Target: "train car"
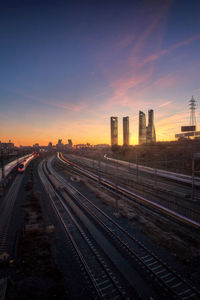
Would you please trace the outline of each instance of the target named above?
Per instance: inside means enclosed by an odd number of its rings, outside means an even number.
[[[19,173],[23,173],[25,169],[25,167],[23,163],[20,163],[18,166],[18,171]]]
[[[40,154],[36,152],[32,153],[34,154],[34,157],[36,157],[40,156]]]

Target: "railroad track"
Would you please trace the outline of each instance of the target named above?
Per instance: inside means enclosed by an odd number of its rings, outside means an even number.
[[[125,164],[127,165],[122,165],[118,162],[106,161],[105,160],[97,161],[84,157],[83,158],[79,156],[73,155],[69,155],[71,161],[80,165],[84,168],[89,168],[91,171],[95,169],[97,173],[99,171],[103,173],[109,173],[109,168],[111,172],[112,175],[117,169],[119,172],[125,172],[127,175],[127,172],[134,176],[137,183],[137,181],[139,177],[140,181],[148,182],[150,187],[155,185],[155,176],[157,181],[164,187],[166,186],[167,191],[171,189],[171,184],[169,183],[173,183],[173,186],[177,188],[183,189],[181,193],[182,194],[192,193],[191,192],[191,186],[192,186],[191,182],[189,183],[175,180],[175,179],[168,177],[160,177],[157,169],[156,168],[152,168],[153,173],[147,173],[143,171],[145,170],[140,169],[140,166],[134,168],[130,167],[129,163]],[[198,189],[198,184],[199,178],[196,176],[194,182],[195,186],[197,182],[197,187]],[[182,175],[187,177],[189,177],[186,175]],[[172,187],[172,192],[174,191]]]
[[[7,286],[7,278],[6,277],[4,278],[0,278],[0,300],[4,300],[5,298]]]
[[[200,227],[199,218],[199,214],[195,215],[194,219],[193,216],[189,217],[184,215],[179,212],[175,211],[171,208],[170,207],[166,207],[162,204],[146,198],[120,185],[115,183],[111,180],[101,177],[100,177],[96,174],[85,169],[84,169],[76,164],[71,162],[64,158],[63,158],[62,154],[58,154],[57,157],[62,163],[68,166],[71,166],[74,172],[80,174],[80,173],[89,178],[97,182],[97,181],[107,189],[113,192],[126,197],[127,198],[134,201],[140,205],[144,207],[154,211],[155,212],[163,215],[163,216],[171,218],[171,220],[191,226],[198,229],[199,231]]]
[[[7,194],[4,197],[2,202],[0,206],[0,255],[4,254],[4,253],[9,256],[13,246],[13,240],[9,239],[9,232],[11,219],[13,212],[13,210],[18,193],[20,187],[24,176],[24,174],[17,174],[9,189]],[[27,158],[25,166],[27,167],[32,159],[32,156],[28,155],[30,156],[24,156]],[[5,259],[6,261],[6,256]]]
[[[68,239],[70,240],[71,245],[75,252],[81,266],[81,270],[87,275],[88,281],[88,286],[92,286],[93,291],[95,292],[94,299],[128,299],[126,292],[123,287],[119,283],[118,276],[114,272],[107,263],[105,259],[102,255],[98,250],[93,240],[83,228],[65,202],[63,198],[55,189],[48,172],[44,166],[39,165],[39,175],[44,186],[48,192],[52,205],[64,229]]]
[[[164,178],[171,180],[188,184],[192,185],[192,176],[190,175],[183,174],[165,170],[157,168],[157,175]],[[129,166],[129,168],[134,169],[136,170],[137,168],[141,170],[143,172],[150,174],[150,175],[155,173],[154,172],[155,168],[150,167],[143,165],[139,165],[134,163],[126,162],[128,161],[114,159],[109,157],[108,158],[106,154],[104,156],[106,159],[119,164],[120,165]],[[195,185],[200,186],[200,178],[195,176]]]
[[[185,299],[199,299],[200,295],[200,291],[195,288],[192,284],[188,282],[167,264],[148,249],[139,241],[135,237],[131,235],[112,219],[95,205],[87,198],[70,184],[63,179],[58,173],[56,174],[49,162],[48,165],[51,173],[55,175],[58,180],[62,183],[65,189],[70,195],[74,199],[91,215],[96,219],[99,224],[104,227],[110,237],[116,241],[127,254],[136,260],[153,278],[176,298]]]
[[[112,181],[126,188],[133,191],[133,189],[144,196],[147,195],[155,202],[161,204],[167,208],[177,211],[186,216],[190,217],[191,214],[194,220],[200,220],[199,211],[199,205],[200,195],[198,186],[195,189],[195,198],[193,201],[191,198],[191,187],[186,188],[185,184],[181,183],[181,185],[175,182],[171,182],[171,185],[160,181],[162,180],[167,180],[162,178],[159,179],[155,178],[155,174],[150,175],[145,173],[137,177],[137,171],[132,169],[127,168],[127,170],[111,165],[113,173],[104,171],[96,166],[95,163],[96,169],[92,168],[91,165],[78,161],[71,160],[74,164],[78,163],[80,167],[85,169],[92,173],[96,172],[100,178],[105,178],[109,180],[110,177]],[[189,196],[189,200],[185,198]],[[188,207],[193,203],[192,207]],[[115,173],[119,173],[118,175]]]
[[[8,246],[8,233],[11,219],[13,210],[18,191],[22,181],[23,176],[20,174],[21,175],[17,175],[8,192],[8,193],[3,200],[2,204],[0,208],[0,255],[9,251]],[[6,256],[5,259],[6,261]]]

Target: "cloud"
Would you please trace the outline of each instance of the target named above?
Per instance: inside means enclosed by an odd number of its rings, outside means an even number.
[[[156,80],[153,82],[153,87],[157,89],[160,89],[167,88],[171,87],[175,85],[177,80],[174,74],[170,73],[165,75],[161,77],[160,77]]]
[[[169,53],[173,50],[181,47],[186,46],[190,44],[196,40],[200,39],[200,34],[196,34],[188,39],[178,42],[174,44],[168,48],[160,51],[149,56],[144,59],[142,63],[140,63],[140,65],[141,67],[147,64],[157,60],[163,56]]]
[[[156,121],[155,124],[157,140],[175,140],[175,134],[180,133],[181,129],[181,126],[188,123],[189,120],[188,113],[184,111],[180,111],[180,112],[173,114],[167,115],[163,113],[160,116],[160,120],[158,120],[158,118],[155,119],[159,121]],[[159,115],[157,114],[155,115],[159,117]]]
[[[146,30],[142,33],[136,42],[132,50],[131,54],[129,58],[129,63],[130,63],[132,67],[139,64],[139,57],[142,49],[144,48],[148,38],[151,36],[155,29],[157,29],[157,25],[158,25],[161,20],[162,22],[163,16],[163,12],[156,16],[155,15],[152,22],[148,25]]]
[[[113,49],[115,53],[128,45],[132,45],[132,49],[127,59],[125,60],[121,59],[111,68],[105,64],[101,64],[105,78],[108,80],[109,87],[113,90],[113,94],[102,106],[103,109],[107,109],[111,108],[116,105],[123,107],[133,107],[135,101],[139,102],[138,100],[131,98],[127,93],[134,88],[136,91],[142,84],[142,89],[148,83],[152,76],[153,72],[153,66],[149,66],[144,69],[141,67],[140,60],[141,53],[145,48],[145,46],[149,38],[156,32],[161,36],[161,29],[160,31],[161,24],[166,18],[166,11],[169,7],[171,1],[169,1],[168,5],[162,8],[158,14],[153,14],[147,17],[151,20],[142,33],[137,35],[133,37],[128,35],[123,39],[119,43],[117,49]],[[111,59],[112,62],[112,56]]]
[[[131,98],[126,96],[128,91],[133,88],[138,88],[142,84],[147,85],[143,87],[143,91],[150,88],[154,87],[156,90],[161,89],[165,89],[175,85],[177,80],[175,76],[171,73],[159,78],[152,83],[148,86],[153,73],[153,65],[147,68],[143,69],[144,66],[155,61],[161,57],[167,54],[175,49],[188,45],[194,41],[200,39],[200,34],[196,34],[188,39],[178,42],[172,45],[167,49],[162,50],[158,52],[147,57],[141,62],[138,56],[138,54],[145,45],[145,40],[151,35],[158,24],[162,17],[161,13],[152,23],[143,34],[135,45],[129,59],[131,66],[134,62],[134,66],[132,70],[128,71],[122,76],[114,80],[112,79],[110,82],[110,86],[113,90],[113,96],[109,99],[104,107],[110,108],[114,105],[118,105],[123,107],[128,106],[132,106],[133,102]],[[166,106],[168,104],[163,105],[158,107]]]
[[[120,51],[127,47],[135,40],[135,36],[132,34],[128,34],[126,35],[118,41],[115,44],[115,49],[117,49],[117,51]]]
[[[164,107],[169,105],[174,101],[169,101],[165,102],[161,104],[158,106],[159,108]]]
[[[72,112],[77,113],[81,112],[85,109],[86,109],[88,105],[87,102],[82,100],[71,102],[67,99],[58,99],[52,98],[54,99],[37,96],[23,91],[15,90],[17,89],[11,91],[19,95],[30,99],[46,105],[62,109],[68,110]]]
[[[80,102],[75,104],[70,102],[60,101],[62,100],[57,100],[53,99],[53,100],[44,99],[40,102],[42,102],[55,107],[68,110],[72,112],[77,113],[82,112],[87,106],[86,102],[80,101]]]
[[[183,123],[188,121],[188,113],[183,111],[182,112],[174,114],[172,114],[166,117],[164,117],[158,121],[156,123],[158,127],[165,127],[165,129],[170,128],[177,127],[180,125],[178,124],[183,124]],[[177,124],[179,125],[174,125]]]
[[[113,90],[113,94],[115,94],[105,103],[101,106],[105,109],[108,109],[115,105],[117,105],[121,107],[131,107],[136,104],[135,103],[135,99],[134,102],[132,97],[126,96],[127,91],[135,87],[137,87],[148,80],[151,77],[152,73],[152,69],[149,69],[145,74],[139,75],[136,74],[128,77],[124,77],[117,79],[117,80],[110,83],[110,86]]]

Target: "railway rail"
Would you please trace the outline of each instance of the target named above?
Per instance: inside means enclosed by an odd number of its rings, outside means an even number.
[[[200,229],[199,216],[198,214],[197,219],[192,219],[184,215],[162,205],[158,203],[148,199],[138,194],[123,187],[118,184],[118,185],[110,180],[102,177],[100,179],[99,175],[85,169],[63,157],[62,153],[58,153],[57,156],[58,160],[59,160],[66,165],[73,167],[74,170],[90,178],[91,179],[100,183],[106,188],[111,190],[120,195],[122,195],[146,207],[149,207],[163,214],[168,216],[174,220],[188,225],[197,228],[198,230]]]
[[[190,184],[190,185],[193,184],[197,186],[200,186],[200,178],[195,176],[195,177],[179,173],[177,173],[160,169],[156,169],[156,171],[158,176],[162,177],[179,182]],[[122,165],[128,166],[133,169],[135,169],[139,168],[140,170],[149,174],[154,174],[155,170],[155,169],[147,166],[142,165],[138,165],[134,163],[132,163],[125,161],[119,160],[112,158],[108,157],[106,153],[104,156],[104,158],[113,162],[116,162]]]
[[[79,203],[80,207],[86,211],[90,215],[102,226],[107,233],[110,238],[117,244],[121,251],[127,254],[127,259],[131,257],[136,260],[141,267],[157,282],[174,297],[180,299],[198,299],[200,296],[200,292],[188,282],[174,270],[162,260],[148,249],[138,240],[118,224],[110,217],[106,214],[75,188],[65,180],[59,174],[54,171],[49,161],[48,166],[51,173],[55,176],[57,180],[61,182],[64,188],[70,195],[73,199]]]
[[[4,166],[4,175],[6,178],[17,165],[26,161],[33,157],[33,155],[32,154],[28,154],[28,155],[21,157],[15,160],[10,162]],[[2,168],[0,168],[0,182],[1,182],[3,178],[2,177]]]
[[[17,175],[8,193],[3,200],[0,207],[0,255],[4,254],[2,253],[7,253],[8,249],[8,233],[13,210],[18,191],[22,181],[22,177],[21,175]]]
[[[79,167],[94,173],[95,171],[101,181],[101,178],[108,180],[110,178],[115,185],[120,185],[131,191],[140,195],[141,196],[146,197],[153,202],[155,202],[190,219],[192,219],[195,221],[200,222],[200,202],[197,200],[200,200],[199,194],[195,189],[195,196],[193,201],[191,198],[191,188],[189,192],[189,187],[182,184],[181,185],[176,182],[171,183],[171,185],[161,182],[157,183],[153,175],[149,179],[149,175],[144,173],[146,177],[140,176],[137,179],[137,175],[134,170],[126,169],[124,167],[120,167],[109,165],[109,173],[107,167],[104,163],[104,169],[102,163],[102,169],[99,164],[96,169],[94,163],[91,167],[91,160],[89,164],[88,159],[87,159],[85,164],[85,157],[82,163],[79,156],[77,162],[72,157],[72,162],[78,163]]]
[[[7,193],[2,199],[2,200],[0,204],[0,258],[3,253],[9,254],[8,253],[9,249],[8,242],[9,238],[8,237],[11,219],[13,214],[13,211],[15,203],[18,193],[20,187],[23,179],[23,173],[21,174],[17,174],[12,184]],[[29,155],[24,163],[24,171],[30,162],[34,157],[31,155]],[[9,242],[10,245],[13,242]]]
[[[74,215],[67,206],[65,200],[59,193],[55,191],[55,185],[57,190],[58,187],[53,178],[49,173],[44,165],[39,165],[39,175],[44,186],[48,192],[52,205],[61,223],[72,246],[75,251],[79,261],[82,266],[81,269],[87,274],[88,280],[90,284],[95,292],[95,297],[99,299],[128,299],[125,290],[120,286],[116,275],[113,270],[110,269],[105,260],[99,252],[95,245],[94,241],[88,235],[77,220]],[[62,185],[60,188],[62,189]]]
[[[199,187],[195,186],[196,180],[194,180],[194,192],[192,197],[192,188],[191,183],[179,181],[174,179],[170,177],[165,177],[159,176],[156,169],[151,169],[155,172],[149,173],[144,171],[138,167],[131,167],[131,164],[127,162],[124,164],[120,164],[120,161],[114,160],[116,161],[107,160],[104,157],[104,161],[99,160],[99,161],[92,160],[91,158],[82,157],[70,154],[69,156],[69,160],[93,172],[97,172],[100,176],[107,177],[111,176],[114,174],[118,173],[122,176],[116,176],[115,180],[119,180],[121,184],[124,184],[123,176],[126,180],[125,185],[134,185],[134,189],[138,184],[138,189],[140,185],[141,185],[147,188],[155,190],[161,193],[166,193],[173,198],[174,197],[182,199],[184,198],[188,201],[192,202],[197,205],[200,199]]]

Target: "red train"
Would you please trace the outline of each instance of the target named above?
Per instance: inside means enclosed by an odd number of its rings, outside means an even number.
[[[20,163],[18,166],[18,171],[19,173],[23,173],[25,169],[25,167],[23,163]]]

